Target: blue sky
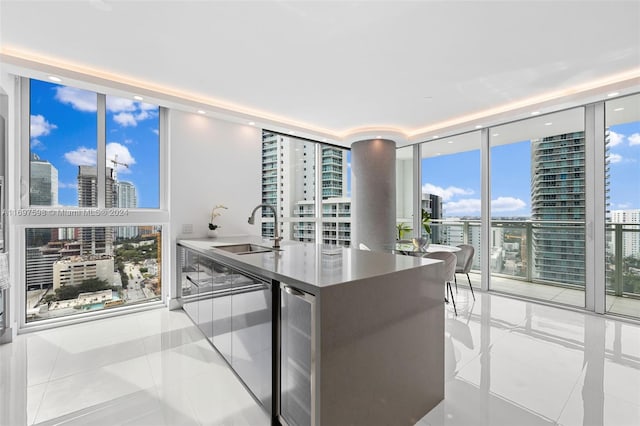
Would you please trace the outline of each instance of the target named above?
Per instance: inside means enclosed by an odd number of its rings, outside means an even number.
[[[31,152],[52,163],[58,171],[59,190],[58,199],[60,206],[77,206],[77,174],[79,165],[95,165],[97,148],[97,95],[92,92],[31,79],[31,120],[30,124],[31,138],[30,146]],[[115,159],[121,163],[126,163],[128,167],[121,165],[117,167],[118,180],[132,182],[137,188],[138,207],[149,208],[159,208],[159,126],[158,107],[129,99],[107,96],[106,140],[107,144],[107,160]],[[113,167],[113,162],[107,161],[107,167]]]
[[[422,160],[422,185],[423,191],[443,196],[444,217],[480,216],[480,151],[476,150],[449,155],[426,158]],[[530,185],[531,177],[530,140],[493,147],[491,151],[492,166],[491,171],[492,217],[529,217],[531,208]],[[610,210],[623,209],[640,209],[640,121],[610,127],[609,155],[610,163]]]

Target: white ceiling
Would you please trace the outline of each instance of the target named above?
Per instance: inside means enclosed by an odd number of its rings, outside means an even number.
[[[83,80],[73,71],[90,72],[110,80],[136,86],[161,102],[181,104],[185,109],[202,108],[213,114],[222,112],[246,120],[316,138],[326,137],[338,144],[368,133],[406,136],[405,142],[425,139],[439,129],[490,124],[501,117],[521,118],[532,110],[571,105],[593,96],[603,98],[612,87],[629,93],[640,86],[640,1],[362,1],[358,2],[296,1],[13,1],[0,1],[0,46],[5,67],[20,66],[41,71],[56,70],[58,74]]]

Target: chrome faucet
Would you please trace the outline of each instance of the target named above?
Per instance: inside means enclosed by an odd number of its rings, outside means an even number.
[[[272,205],[264,204],[260,204],[254,208],[248,220],[248,224],[254,224],[255,220],[255,215],[256,211],[260,208],[268,208],[272,210],[274,217],[274,237],[270,239],[274,240],[273,248],[280,248],[279,242],[284,238],[278,235],[278,222],[276,210]]]

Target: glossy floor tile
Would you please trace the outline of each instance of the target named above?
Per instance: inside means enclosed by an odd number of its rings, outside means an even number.
[[[446,308],[446,365],[445,400],[418,422],[418,426],[437,425],[599,425],[629,426],[640,424],[640,325],[625,322],[602,316],[565,310],[484,293],[477,291],[475,303],[469,291],[460,287],[456,299],[458,314],[457,318],[451,309]]]
[[[18,336],[13,343],[0,346],[0,425],[211,425],[256,426],[269,424],[269,419],[221,358],[183,312],[159,309]],[[467,286],[461,284],[456,295],[458,317],[450,304],[445,308],[445,399],[416,424],[420,426],[456,425],[606,425],[623,426],[640,424],[640,325],[601,316],[564,310],[477,291],[475,303]]]
[[[183,311],[156,310],[149,311],[38,332],[20,335],[10,344],[0,346],[0,426],[42,425],[241,425],[269,425],[269,418]]]

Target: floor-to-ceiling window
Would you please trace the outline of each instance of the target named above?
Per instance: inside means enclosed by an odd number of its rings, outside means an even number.
[[[490,146],[491,208],[491,236],[490,247],[491,289],[581,307],[585,306],[585,136],[583,107],[561,112],[532,118],[489,129]]]
[[[421,167],[420,209],[429,215],[428,228],[422,226],[421,233],[426,235],[426,229],[431,229],[430,238],[433,243],[449,245],[469,244],[475,247],[473,269],[480,268],[480,250],[481,180],[480,131],[450,137],[433,139],[421,144]]]
[[[605,119],[606,133],[605,137],[606,173],[605,189],[607,210],[605,235],[606,243],[606,311],[640,318],[640,94],[607,101],[605,105]]]
[[[351,237],[350,166],[350,151],[335,146],[313,142],[263,129],[262,140],[262,203],[274,206],[278,212],[280,232],[285,239],[308,242],[314,242],[317,238],[317,226],[321,234],[322,243],[349,246]],[[262,236],[269,237],[273,235],[274,227],[272,212],[263,208]],[[317,199],[321,200],[320,213],[317,212]]]
[[[322,240],[324,244],[344,246],[351,246],[351,213],[350,182],[350,151],[334,146],[320,144],[318,148],[320,153],[320,175],[322,207],[321,214],[321,224]]]
[[[273,206],[278,213],[280,235],[286,239],[309,242],[315,241],[315,168],[315,143],[305,141],[264,130],[262,138],[262,203]],[[273,213],[268,209],[262,209],[263,222],[262,231],[263,236],[273,236],[274,228]]]
[[[28,110],[23,127],[28,135],[23,148],[22,174],[30,189],[20,202],[21,209],[9,212],[24,232],[20,238],[24,248],[24,323],[63,317],[152,301],[161,300],[161,254],[162,226],[157,224],[155,215],[161,205],[160,139],[161,127],[161,108],[135,99],[111,96],[70,86],[37,80],[22,79],[23,101]]]
[[[414,146],[407,146],[396,150],[396,237],[398,240],[407,239],[414,235],[413,222],[413,202],[414,180],[414,163],[413,158]],[[419,235],[419,231],[415,234]]]

